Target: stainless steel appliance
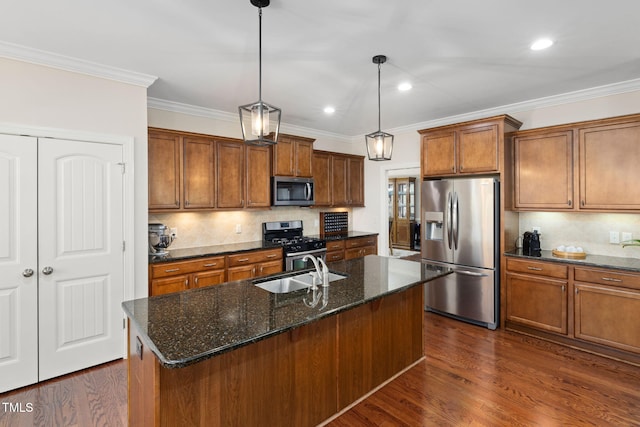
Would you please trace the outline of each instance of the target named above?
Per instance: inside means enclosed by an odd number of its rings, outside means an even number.
[[[272,177],[272,206],[310,206],[315,203],[314,194],[314,182],[313,178],[284,177],[280,176]]]
[[[447,276],[425,284],[425,305],[427,310],[445,314],[469,322],[496,329],[499,319],[499,181],[495,178],[473,178],[469,179],[429,180],[422,182],[422,223],[421,258],[431,263],[451,268],[454,272]]]
[[[152,223],[148,225],[149,239],[149,255],[162,256],[168,254],[167,248],[171,245],[175,237],[170,233],[169,229],[166,225],[158,223]]]
[[[326,241],[320,238],[303,236],[303,224],[301,220],[295,220],[289,221],[267,222],[263,223],[263,238],[265,245],[275,245],[283,247],[284,261],[284,267],[285,271],[290,271],[314,268],[312,261],[303,261],[304,255],[311,254],[326,261]]]

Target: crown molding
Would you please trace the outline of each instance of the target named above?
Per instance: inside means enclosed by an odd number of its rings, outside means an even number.
[[[0,57],[26,62],[78,73],[144,87],[147,88],[157,80],[156,76],[135,72],[62,55],[2,41],[0,41]]]
[[[427,121],[387,130],[387,132],[394,133],[399,133],[415,131],[423,129],[441,126],[490,117],[496,115],[509,114],[583,101],[596,98],[637,91],[640,91],[640,78],[626,81],[555,95],[525,101],[457,115]],[[352,141],[360,137],[362,136],[353,136]]]
[[[187,104],[157,98],[147,97],[147,107],[149,108],[208,118],[228,122],[235,122],[240,123],[238,114]],[[285,123],[281,123],[280,132],[315,138],[322,136],[344,142],[351,142],[351,138],[347,136],[339,134]]]

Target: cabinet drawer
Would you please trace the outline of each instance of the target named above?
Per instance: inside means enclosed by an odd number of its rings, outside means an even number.
[[[223,255],[218,257],[213,257],[205,258],[189,261],[173,262],[157,264],[151,266],[151,277],[153,278],[168,277],[196,272],[200,271],[225,268]]]
[[[575,281],[595,283],[620,287],[624,287],[636,289],[640,289],[640,275],[635,275],[614,270],[596,269],[577,267],[575,269]]]
[[[282,258],[282,251],[281,247],[276,249],[247,252],[228,256],[229,267],[245,265],[258,263],[262,262],[271,261]]]
[[[327,252],[326,257],[326,261],[328,262],[332,262],[344,260],[345,256],[345,251],[343,250],[339,250],[341,251],[337,251]]]
[[[334,241],[327,241],[326,246],[327,252],[344,250],[345,246],[345,241],[343,240],[338,240]]]
[[[507,270],[513,272],[517,272],[529,274],[556,278],[567,279],[568,277],[568,266],[564,265],[544,262],[519,259],[507,258]]]
[[[345,245],[346,249],[358,247],[375,245],[377,240],[377,236],[370,236],[366,237],[354,238],[346,240]]]

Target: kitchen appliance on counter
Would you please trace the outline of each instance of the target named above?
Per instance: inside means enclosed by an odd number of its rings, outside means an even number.
[[[499,182],[497,178],[466,178],[464,179],[436,180],[424,181],[422,187],[422,219],[421,258],[430,263],[451,268],[453,273],[425,284],[425,309],[496,330],[499,320]]]
[[[541,256],[540,236],[536,231],[531,232],[525,232],[523,235],[523,242],[522,246],[524,255],[535,256]]]
[[[315,204],[314,182],[313,178],[286,177],[280,176],[275,176],[271,178],[272,180],[272,206],[311,206]]]
[[[152,223],[148,225],[149,239],[149,255],[156,256],[163,256],[168,254],[167,250],[175,238],[170,232],[168,227],[166,225],[159,223]]]
[[[303,261],[304,256],[310,254],[325,261],[326,257],[326,240],[319,238],[303,236],[303,224],[301,220],[294,220],[288,221],[266,222],[262,224],[263,228],[263,240],[266,245],[274,245],[283,247],[284,261],[284,267],[285,271],[290,271],[314,268],[312,261]]]

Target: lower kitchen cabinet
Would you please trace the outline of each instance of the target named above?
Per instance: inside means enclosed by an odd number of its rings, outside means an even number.
[[[327,251],[326,256],[326,261],[331,262],[344,260],[345,254],[345,240],[334,240],[332,241],[327,241],[326,246]]]
[[[242,253],[228,256],[228,264],[227,277],[228,281],[243,280],[278,273],[283,271],[283,267],[282,248],[263,250]]]
[[[360,237],[347,239],[345,242],[345,254],[344,259],[346,260],[363,257],[369,255],[377,254],[377,235],[371,235],[373,236]]]
[[[151,264],[149,274],[149,294],[150,296],[182,291],[187,289],[215,285],[225,282],[225,261],[224,256],[217,256],[194,260]]]
[[[523,332],[606,356],[640,364],[640,275],[625,271],[602,268],[576,266],[569,264],[506,257],[506,329]]]

